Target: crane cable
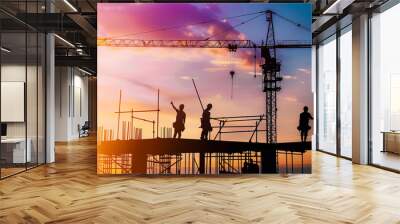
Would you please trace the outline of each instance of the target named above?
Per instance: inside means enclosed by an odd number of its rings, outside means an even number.
[[[218,36],[223,33],[226,33],[228,31],[243,25],[250,22],[263,15],[264,14],[259,14],[261,15],[258,15],[249,19],[239,23],[227,28],[228,29],[226,29],[221,33],[212,35],[205,39],[205,40],[209,40],[214,37]]]
[[[275,12],[272,11],[273,14],[282,19],[288,22],[293,24],[298,27],[306,31],[310,31],[310,28],[306,27],[306,26],[296,22]]]
[[[231,83],[230,98],[233,99],[234,87],[234,80],[235,72],[233,68],[233,53],[237,50],[233,49],[231,49],[230,48],[228,58],[229,56],[229,63],[231,66],[229,73],[231,79]],[[222,34],[224,34],[231,30],[248,23],[265,14],[260,14],[249,19],[241,22],[230,27],[229,27],[222,32],[217,34],[212,35],[205,39],[205,41],[207,41],[214,37],[216,37]],[[255,70],[254,69],[256,75],[256,68]]]
[[[266,12],[266,10],[262,10],[264,11],[259,11],[251,13],[242,14],[234,16],[225,17],[223,18],[219,18],[192,23],[177,25],[166,27],[159,28],[145,31],[141,32],[127,34],[116,36],[111,37],[108,39],[117,39],[122,37],[139,35],[141,34],[145,34],[157,32],[166,31],[174,29],[178,29],[189,26],[193,26],[198,25],[210,23],[217,21],[226,20],[243,17],[258,14],[262,14]]]

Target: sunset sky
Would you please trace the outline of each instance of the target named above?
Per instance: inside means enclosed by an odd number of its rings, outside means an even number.
[[[194,77],[204,104],[213,103],[213,108],[211,113],[213,117],[222,116],[251,115],[265,114],[265,94],[262,90],[262,83],[260,73],[260,52],[257,50],[257,77],[254,79],[254,49],[240,49],[234,53],[229,53],[227,49],[151,48],[123,48],[98,46],[98,125],[108,129],[116,130],[119,90],[122,90],[122,110],[133,110],[155,109],[157,104],[157,89],[160,89],[160,127],[171,127],[175,117],[175,112],[170,105],[171,100],[177,105],[184,104],[187,116],[186,127],[183,138],[199,138],[201,130],[199,126],[202,111],[191,80]],[[140,39],[156,39],[165,40],[184,39],[203,40],[207,38],[224,40],[245,39],[258,43],[265,39],[267,27],[265,14],[255,14],[233,18],[230,17],[258,12],[268,9],[305,27],[311,28],[311,4],[270,4],[260,3],[226,4],[150,3],[98,3],[98,37]],[[313,112],[311,85],[311,49],[279,49],[278,58],[282,64],[281,73],[283,77],[282,89],[278,94],[278,142],[299,140],[297,129],[298,117],[304,105],[308,105]],[[311,40],[311,32],[303,29],[278,16],[274,16],[276,40]],[[135,126],[143,129],[143,137],[148,139],[152,136],[150,124],[136,121]],[[226,134],[222,139],[248,141],[250,134]],[[231,81],[229,70],[235,70],[233,97],[231,99]],[[156,119],[155,113],[151,114],[134,114],[136,116],[152,120]],[[121,120],[130,121],[129,115],[122,115]],[[258,17],[244,25],[237,25],[257,16]],[[174,29],[163,29],[174,26]]]

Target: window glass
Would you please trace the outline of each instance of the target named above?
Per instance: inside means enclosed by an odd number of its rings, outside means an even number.
[[[352,158],[352,36],[351,27],[350,27],[342,31],[340,38],[340,103],[340,145],[341,155],[347,157]]]
[[[371,20],[372,37],[371,38],[372,43],[371,54],[372,63],[371,64],[372,69],[371,78],[371,119],[372,163],[393,169],[400,170],[400,108],[398,96],[400,95],[400,66],[398,54],[400,51],[400,34],[396,28],[400,19],[400,4],[399,4],[382,13],[374,15]]]
[[[318,149],[332,153],[336,153],[336,44],[335,35],[319,46],[318,51],[318,122]]]
[[[31,153],[30,142],[26,140],[27,127],[26,124],[26,85],[27,69],[26,62],[27,60],[26,35],[25,31],[19,32],[4,32],[3,28],[1,36],[1,87],[0,85],[1,93],[1,119],[2,133],[0,151],[1,149],[1,175],[4,177],[26,170],[26,162],[31,162]]]
[[[0,178],[6,177],[36,166],[45,162],[45,81],[45,35],[34,28],[21,21],[9,16],[8,14],[0,13],[0,19],[8,22],[0,24],[0,37],[1,55],[0,59],[1,73],[0,78],[1,84],[0,88],[1,92],[0,102],[1,118],[0,170]],[[1,1],[0,7],[5,7],[13,12],[18,13],[21,18],[27,19],[27,11],[34,20],[33,13],[44,13],[44,1]]]

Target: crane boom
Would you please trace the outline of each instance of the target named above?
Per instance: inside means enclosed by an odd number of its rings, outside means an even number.
[[[309,48],[312,46],[310,41],[295,41],[291,40],[281,41],[276,41],[276,43],[256,44],[250,40],[152,40],[130,39],[123,39],[101,38],[97,38],[97,46],[120,47],[149,47],[172,48],[232,48],[259,48],[263,47],[272,48]]]

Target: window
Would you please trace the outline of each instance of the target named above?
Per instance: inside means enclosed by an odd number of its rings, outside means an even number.
[[[318,149],[332,153],[336,153],[336,90],[336,43],[335,36],[333,36],[321,44],[318,49],[318,100],[318,138]]]
[[[0,108],[1,114],[1,124],[2,134],[0,148],[0,178],[4,178],[11,175],[18,173],[45,163],[45,49],[45,35],[6,14],[0,13],[0,17],[9,22],[0,24],[0,44],[1,50],[0,65],[1,71],[0,76],[1,104]],[[8,2],[1,2],[0,6],[17,6],[21,17],[25,12],[32,13],[39,13],[42,9],[43,1],[27,2],[6,1]]]
[[[371,20],[371,27],[372,31],[371,42],[371,58],[372,62],[371,65],[372,69],[371,74],[371,112],[370,116],[371,124],[372,156],[372,163],[378,165],[393,169],[400,170],[400,105],[398,97],[400,94],[400,66],[398,54],[400,51],[400,34],[397,29],[400,18],[400,4],[399,4],[379,14],[374,15]]]
[[[352,38],[351,25],[345,29],[341,31],[341,35],[339,39],[340,43],[340,89],[340,129],[340,148],[341,156],[352,158]]]

